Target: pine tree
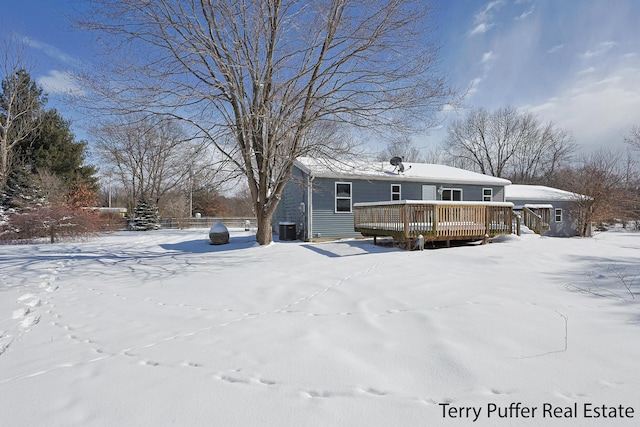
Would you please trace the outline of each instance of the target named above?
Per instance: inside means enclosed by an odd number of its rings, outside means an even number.
[[[86,184],[92,191],[97,191],[98,186],[95,167],[84,164],[88,144],[84,141],[77,142],[71,128],[71,121],[64,119],[54,107],[43,112],[40,118],[39,132],[32,135],[21,142],[16,148],[15,156],[30,167],[34,171],[46,170],[60,178],[67,188],[71,188],[75,184]]]
[[[143,195],[138,201],[131,219],[129,225],[132,230],[142,231],[158,229],[160,228],[159,219],[159,214],[157,206],[152,203]]]
[[[10,209],[14,209],[20,211],[35,209],[43,206],[47,203],[46,198],[36,184],[33,174],[25,166],[18,168],[14,168],[10,174],[1,195],[1,203],[5,210]]]

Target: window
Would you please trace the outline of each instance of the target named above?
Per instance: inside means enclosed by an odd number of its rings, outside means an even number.
[[[447,201],[462,201],[462,189],[450,189],[452,188],[446,189],[446,188],[442,190],[442,200]]]
[[[397,184],[392,184],[391,187],[391,199],[392,201],[401,200],[401,185]]]
[[[562,222],[562,209],[558,208],[556,208],[555,211],[555,222]]]
[[[482,201],[486,202],[490,202],[493,201],[493,189],[491,188],[483,188],[483,196]]]
[[[348,182],[336,182],[335,187],[335,212],[351,212],[352,200],[352,184]]]

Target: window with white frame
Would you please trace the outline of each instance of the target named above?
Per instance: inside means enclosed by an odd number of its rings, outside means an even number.
[[[485,202],[489,202],[493,201],[493,189],[491,188],[483,188],[483,193],[482,200]]]
[[[448,188],[443,188],[442,193],[442,200],[445,201],[462,201],[462,189]]]
[[[562,222],[562,209],[560,208],[556,208],[555,211],[555,222]]]
[[[401,185],[399,184],[392,184],[391,187],[391,200],[394,201],[401,200]]]
[[[335,182],[335,212],[344,212],[348,213],[352,211],[352,183],[348,182]]]

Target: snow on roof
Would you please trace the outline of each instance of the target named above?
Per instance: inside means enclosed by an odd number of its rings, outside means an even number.
[[[387,162],[346,161],[342,162],[305,157],[297,158],[296,165],[305,172],[317,177],[330,178],[373,179],[412,182],[423,182],[428,181],[442,183],[487,185],[500,186],[508,185],[512,182],[508,180],[449,166],[434,164],[404,162],[405,172],[399,173],[396,167]]]
[[[578,199],[584,197],[579,194],[555,188],[539,185],[525,185],[513,184],[505,187],[505,199],[509,201],[514,200],[521,200],[544,201],[558,200],[569,201]]]

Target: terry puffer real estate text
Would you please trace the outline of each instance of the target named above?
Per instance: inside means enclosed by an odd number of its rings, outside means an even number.
[[[549,403],[536,406],[527,406],[520,402],[512,402],[507,406],[489,403],[484,406],[457,406],[450,403],[440,403],[442,419],[470,419],[474,422],[482,417],[489,419],[512,418],[545,418],[549,419],[578,418],[588,419],[623,418],[634,418],[635,414],[634,408],[629,406],[586,403],[574,403],[568,406],[559,406]]]

